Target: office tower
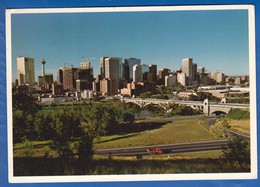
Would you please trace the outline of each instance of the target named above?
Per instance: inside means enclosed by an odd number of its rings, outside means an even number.
[[[165,76],[165,86],[171,86],[172,87],[177,85],[177,75],[175,74],[170,74],[169,76]]]
[[[114,80],[121,80],[122,76],[122,58],[114,57],[110,57],[105,59],[105,78],[111,79]]]
[[[149,65],[143,64],[142,65],[142,72],[144,73],[149,72]]]
[[[140,65],[141,63],[141,59],[133,58],[126,58],[128,59],[124,59],[123,72],[123,78],[128,82],[132,82],[133,80],[133,66],[136,65]]]
[[[105,59],[109,57],[101,57],[100,60],[100,71],[101,79],[104,79],[105,77]]]
[[[182,72],[185,73],[185,74],[188,79],[188,85],[191,85],[192,83],[193,78],[192,73],[193,73],[192,70],[192,65],[193,59],[191,58],[186,58],[182,60]]]
[[[89,62],[81,62],[81,69],[91,69],[91,63]]]
[[[106,78],[100,81],[100,92],[104,95],[112,95],[116,93],[117,91],[115,87],[116,85],[114,80],[108,79]]]
[[[62,72],[63,80],[63,89],[66,90],[72,90],[76,89],[76,81],[78,78],[78,69],[76,68],[68,67],[64,67],[62,68],[63,74]]]
[[[17,68],[18,84],[21,85],[28,84],[29,87],[32,87],[34,85],[35,81],[35,76],[34,63],[34,59],[32,58],[23,57],[19,57],[15,60],[17,60]]]
[[[138,64],[136,65],[134,65],[133,68],[133,82],[142,82],[143,80],[143,78],[142,65]]]
[[[203,67],[198,67],[197,69],[197,73],[202,74],[206,73],[205,72],[205,68]]]
[[[153,82],[151,81],[152,77],[152,73],[150,73],[149,69],[149,65],[143,64],[142,65],[143,79],[144,82]]]
[[[128,81],[126,82],[130,82],[130,73],[129,60],[128,59],[124,59],[124,62],[122,66],[122,79]]]
[[[104,78],[112,80],[114,85],[112,88],[113,89],[112,91],[113,93],[117,93],[119,88],[119,84],[122,78],[122,58],[114,57],[110,57],[105,59],[105,64],[104,68],[105,72],[105,76]]]
[[[223,83],[224,81],[224,74],[220,72],[217,72],[216,75],[216,82],[219,83]]]
[[[157,80],[157,65],[152,64],[150,65],[149,66],[149,70],[152,74],[152,82],[155,82],[156,84]]]
[[[161,85],[165,85],[165,76],[168,76],[170,71],[168,68],[163,68],[159,70],[158,75],[158,84]]]
[[[193,63],[192,64],[192,81],[197,81],[197,64]]]
[[[94,82],[93,73],[93,69],[90,62],[81,62],[80,65],[81,68],[77,70],[77,75],[76,86],[76,90],[79,91],[88,90],[92,90],[93,88],[93,80]]]
[[[57,73],[57,83],[59,84],[63,84],[63,72],[62,68],[60,68]]]
[[[46,73],[44,77],[45,77],[45,83],[48,84],[52,84],[54,82],[53,79],[53,74],[47,73]]]
[[[93,82],[94,78],[93,80],[93,68],[91,67],[91,63],[89,62],[81,62],[81,67],[82,68],[78,69],[78,79],[81,80],[86,80],[90,82]]]
[[[182,86],[186,86],[186,74],[184,73],[179,73],[177,74],[177,78],[178,84],[179,82]]]

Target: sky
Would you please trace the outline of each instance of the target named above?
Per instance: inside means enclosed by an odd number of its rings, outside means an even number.
[[[45,67],[45,72],[54,74],[55,81],[57,70],[65,65],[71,64],[75,67],[80,67],[80,62],[83,62],[82,56],[86,58],[91,58],[90,62],[94,69],[94,75],[99,74],[100,65],[99,61],[100,57],[140,58],[142,64],[157,64],[158,68],[180,69],[183,58],[193,58],[193,62],[209,71],[219,71],[229,75],[249,75],[248,20],[248,10],[202,10],[198,11],[191,10],[185,11],[133,12],[63,13],[12,14],[11,21],[12,57],[12,80],[17,79],[16,58],[20,56],[34,58],[35,72],[35,80],[38,81],[37,76],[41,75],[41,66],[40,62],[43,58],[46,62]]]

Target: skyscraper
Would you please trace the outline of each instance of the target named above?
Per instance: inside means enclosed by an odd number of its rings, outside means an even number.
[[[138,64],[136,65],[134,65],[133,68],[133,82],[142,82],[143,80],[143,78],[142,65]]]
[[[100,60],[100,71],[101,79],[104,79],[105,77],[105,59],[109,57],[101,57]]]
[[[77,91],[88,90],[92,90],[93,88],[93,80],[94,82],[93,73],[93,69],[90,62],[81,62],[81,67],[82,68],[78,69],[78,74],[77,78],[78,78],[76,82]]]
[[[161,85],[165,85],[165,76],[168,76],[170,71],[171,70],[167,68],[163,68],[159,70],[158,77],[158,84]]]
[[[196,63],[192,63],[192,81],[197,81],[197,64]]]
[[[76,82],[78,74],[77,71],[79,70],[76,68],[68,67],[64,67],[62,68],[63,74],[63,89],[66,90],[71,90],[76,89]]]
[[[152,64],[150,65],[149,66],[149,70],[152,74],[152,82],[155,82],[156,84],[157,80],[157,65]]]
[[[177,74],[170,74],[169,76],[165,76],[165,86],[172,86],[172,87],[177,85]]]
[[[191,58],[184,58],[182,61],[182,72],[185,73],[186,76],[188,80],[187,84],[190,85],[192,85],[192,82],[194,78],[193,74],[195,71],[193,73],[193,67],[195,70],[195,65],[193,65],[193,59]],[[197,69],[197,64],[196,67]]]
[[[132,82],[133,80],[133,66],[136,65],[140,65],[141,63],[141,59],[133,58],[127,58],[129,59],[124,59],[124,67],[126,71],[127,71],[128,68],[128,72],[125,72],[124,73],[128,79],[127,75],[129,72],[129,80],[125,79],[129,82]]]
[[[89,62],[81,62],[81,69],[90,69],[91,67],[91,63]]]
[[[23,57],[19,57],[15,60],[17,60],[17,71],[18,81],[18,85],[21,85],[28,84],[29,87],[32,87],[34,85],[35,81],[35,74],[34,63],[34,59],[32,58]]]
[[[104,78],[112,80],[114,82],[115,86],[113,88],[115,89],[112,92],[118,93],[117,92],[119,88],[119,83],[122,78],[122,58],[114,57],[110,57],[105,59],[105,76]]]
[[[192,63],[193,59],[191,58],[186,58],[182,60],[182,72],[186,74],[186,77],[192,78]]]

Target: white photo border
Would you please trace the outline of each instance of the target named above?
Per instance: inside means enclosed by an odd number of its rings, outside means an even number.
[[[8,121],[7,125],[8,143],[8,178],[10,183],[26,183],[69,182],[100,182],[123,181],[162,181],[195,180],[214,180],[247,179],[257,179],[257,170],[258,166],[257,159],[257,127],[256,82],[256,62],[255,39],[255,10],[253,5],[191,5],[183,6],[156,6],[134,7],[115,7],[93,8],[42,8],[20,9],[6,9],[6,69],[7,75],[6,79],[7,99],[7,115]],[[185,10],[194,10],[198,11],[203,10],[248,10],[249,46],[249,62],[250,84],[250,134],[251,156],[251,171],[247,173],[211,173],[203,174],[199,173],[193,174],[165,174],[133,175],[100,175],[96,176],[92,175],[78,176],[27,176],[29,177],[14,176],[13,169],[13,143],[12,136],[13,138],[12,125],[12,87],[11,83],[12,77],[12,61],[11,48],[12,50],[11,42],[12,38],[11,33],[11,14],[18,14],[63,13],[104,12],[133,12],[146,11],[150,12],[163,11],[183,11]]]

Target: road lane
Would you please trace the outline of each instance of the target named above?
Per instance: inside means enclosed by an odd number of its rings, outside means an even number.
[[[208,151],[213,150],[218,150],[222,149],[222,147],[227,145],[228,141],[226,140],[216,140],[212,141],[193,142],[187,143],[172,144],[162,145],[155,145],[151,146],[135,147],[122,148],[112,149],[106,149],[96,150],[95,153],[97,155],[104,155],[125,156],[131,156],[144,155],[148,155],[147,149],[153,149],[158,147],[160,148],[168,154],[182,153],[191,152]]]

